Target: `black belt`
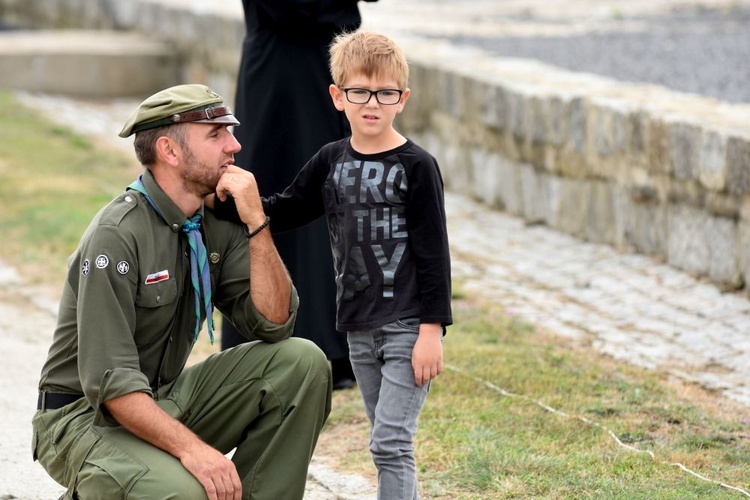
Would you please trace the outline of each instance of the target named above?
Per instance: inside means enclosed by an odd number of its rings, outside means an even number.
[[[43,406],[47,410],[52,410],[60,408],[76,401],[83,397],[84,395],[59,393],[39,392],[37,403],[37,410],[41,410]]]

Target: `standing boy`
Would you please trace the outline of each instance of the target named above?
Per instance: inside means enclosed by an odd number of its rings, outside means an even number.
[[[375,33],[361,32],[337,36],[330,49],[330,65],[334,83],[328,88],[337,110],[346,112],[353,136],[325,145],[303,168],[283,193],[263,200],[274,233],[298,227],[326,215],[334,259],[337,289],[337,329],[347,332],[352,364],[371,426],[370,448],[378,473],[378,498],[390,500],[418,498],[413,443],[419,414],[431,382],[443,369],[441,340],[446,326],[452,323],[450,300],[450,261],[443,196],[443,183],[435,158],[393,128],[393,119],[402,111],[409,96],[407,61],[399,48],[391,39]]]

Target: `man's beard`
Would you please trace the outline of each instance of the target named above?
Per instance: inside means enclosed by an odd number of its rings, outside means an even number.
[[[212,193],[214,193],[221,174],[217,172],[204,163],[198,161],[190,148],[187,146],[183,148],[185,168],[182,174],[183,187],[188,192],[202,198]]]

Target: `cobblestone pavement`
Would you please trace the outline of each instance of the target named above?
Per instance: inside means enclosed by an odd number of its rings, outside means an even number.
[[[455,279],[466,292],[485,298],[508,313],[557,334],[590,343],[604,354],[641,366],[666,372],[678,378],[718,391],[744,404],[750,405],[750,300],[737,294],[720,292],[714,285],[702,283],[682,272],[641,255],[620,253],[608,246],[589,244],[541,226],[526,226],[522,220],[491,210],[460,195],[449,193],[446,200]]]

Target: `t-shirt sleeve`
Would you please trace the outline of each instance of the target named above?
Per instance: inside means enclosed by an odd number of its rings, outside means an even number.
[[[323,188],[328,171],[329,163],[324,149],[315,154],[303,167],[297,174],[292,182],[282,193],[273,195],[263,198],[265,212],[271,219],[271,228],[273,233],[279,233],[303,226],[317,219],[323,215],[325,210],[323,195]]]
[[[420,322],[425,323],[439,323],[445,326],[452,324],[451,300],[451,279],[450,258],[443,190],[443,182],[437,162],[431,155],[423,152],[407,172],[409,179],[409,196],[406,215],[411,247],[415,261],[420,300]]]

